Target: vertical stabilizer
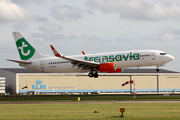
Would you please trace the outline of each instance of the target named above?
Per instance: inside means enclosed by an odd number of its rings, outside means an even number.
[[[17,48],[20,56],[21,60],[27,60],[40,59],[45,57],[47,57],[43,55],[38,52],[37,51],[34,47],[32,47],[24,37],[18,32],[13,32],[13,34]]]

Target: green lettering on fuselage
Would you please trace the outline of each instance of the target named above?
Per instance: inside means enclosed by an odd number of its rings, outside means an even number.
[[[122,55],[116,55],[115,58],[116,61],[122,61]]]
[[[90,61],[99,62],[97,63],[103,62],[101,63],[107,62],[122,61],[123,61],[123,58],[126,62],[129,58],[130,62],[132,60],[140,60],[140,58],[139,53],[134,53],[133,55],[131,51],[129,54],[123,55],[125,54],[121,55],[115,55],[103,56],[89,57],[85,56],[84,59],[85,61],[89,60]]]
[[[103,64],[105,61],[108,62],[108,57],[106,56],[102,56],[102,60]]]
[[[98,56],[94,58],[94,62],[101,62],[100,59],[101,61],[100,56]]]
[[[89,57],[89,61],[94,61],[94,57]]]
[[[132,53],[132,52],[130,52],[130,60],[132,60],[132,56],[133,58]]]
[[[123,55],[124,60],[127,61],[129,56],[129,54],[126,55],[128,56]]]
[[[111,55],[109,57],[109,62],[114,62],[114,57],[115,56]]]
[[[135,53],[134,55],[133,53],[133,59],[135,60],[139,60],[140,58],[139,57],[139,53]]]

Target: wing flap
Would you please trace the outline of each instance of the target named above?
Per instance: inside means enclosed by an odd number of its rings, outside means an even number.
[[[6,60],[18,63],[23,64],[21,63],[26,64],[31,64],[33,62],[21,60],[17,60],[7,59]]]
[[[60,57],[60,58],[71,61],[71,64],[73,64],[73,66],[78,66],[79,68],[77,69],[82,69],[82,70],[86,68],[87,69],[99,68],[97,67],[101,64],[99,63],[98,63],[91,61],[86,61],[74,58],[64,56],[59,54],[56,50],[51,44],[50,46],[53,52],[56,57]]]

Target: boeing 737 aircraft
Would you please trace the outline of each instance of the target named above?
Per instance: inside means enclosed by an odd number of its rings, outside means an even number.
[[[19,63],[20,66],[28,68],[34,70],[49,72],[63,73],[74,72],[90,71],[91,72],[87,75],[90,77],[98,78],[98,72],[96,71],[103,72],[114,73],[118,72],[122,72],[124,68],[136,67],[151,66],[157,66],[156,72],[157,71],[158,72],[159,71],[158,67],[163,66],[174,59],[174,57],[162,51],[156,50],[133,50],[129,51],[111,52],[107,53],[87,54],[83,53],[83,55],[65,56],[59,54],[51,44],[50,46],[55,56],[54,57],[41,54],[27,42],[27,40],[18,32],[13,32],[13,34],[16,44],[21,60],[18,60],[6,59],[10,61]]]

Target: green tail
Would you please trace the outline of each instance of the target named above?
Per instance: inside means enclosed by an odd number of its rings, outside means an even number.
[[[13,34],[16,44],[18,50],[21,60],[23,60],[36,59],[43,58],[44,56],[38,53],[27,41],[19,32],[13,32]]]

